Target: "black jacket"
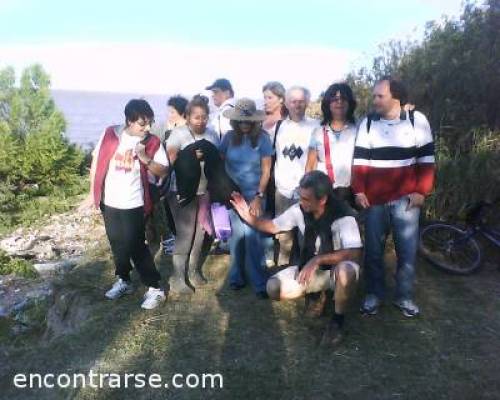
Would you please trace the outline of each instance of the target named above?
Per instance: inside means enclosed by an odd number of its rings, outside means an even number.
[[[228,175],[225,169],[225,164],[220,155],[217,147],[205,139],[203,139],[191,144],[178,152],[174,167],[176,178],[178,200],[181,207],[187,205],[195,198],[199,184],[201,173],[200,161],[196,158],[196,150],[201,150],[204,155],[203,159],[205,163],[204,168],[204,172],[208,182],[207,188],[211,202],[218,202],[230,207],[231,193],[234,191],[239,192],[239,188],[233,180]]]

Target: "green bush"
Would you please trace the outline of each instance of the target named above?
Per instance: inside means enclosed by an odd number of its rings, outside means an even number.
[[[10,257],[7,253],[0,249],[0,275],[4,275],[13,274],[24,277],[29,278],[33,278],[37,276],[37,273],[32,264],[28,261],[23,259],[15,258]]]
[[[86,179],[81,179],[85,173],[85,155],[83,151],[70,143],[64,136],[66,125],[63,114],[56,108],[50,93],[50,79],[40,65],[34,65],[23,70],[19,87],[15,86],[15,72],[10,66],[0,71],[0,144],[0,218],[0,231],[23,222],[29,222],[45,214],[68,209],[68,197],[81,193],[86,189]],[[49,205],[42,201],[50,198]]]

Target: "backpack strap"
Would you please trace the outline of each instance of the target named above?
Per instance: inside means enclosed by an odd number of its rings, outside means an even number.
[[[367,123],[366,127],[367,129],[367,133],[369,133],[371,127],[372,121],[376,121],[380,120],[380,115],[374,112],[367,115]],[[409,119],[412,126],[414,129],[415,123],[415,109],[411,109],[413,110],[408,110],[408,119]],[[406,111],[402,110],[400,115],[400,119],[405,120],[406,118]]]
[[[415,109],[413,109],[408,111],[408,116],[413,128],[415,127]]]
[[[325,161],[327,172],[329,178],[332,183],[335,181],[334,176],[334,172],[331,160],[330,151],[330,144],[329,137],[326,125],[323,128],[324,152],[325,150]]]
[[[281,125],[283,121],[282,119],[276,122],[276,125],[274,134],[273,145],[273,149],[277,148],[276,147],[276,142],[278,133]]]

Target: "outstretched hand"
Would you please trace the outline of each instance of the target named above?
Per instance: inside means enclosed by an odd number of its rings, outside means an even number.
[[[242,219],[248,222],[252,217],[250,209],[250,207],[245,200],[241,194],[237,192],[232,192],[231,197],[233,198],[229,201],[233,206],[235,210],[240,216]]]

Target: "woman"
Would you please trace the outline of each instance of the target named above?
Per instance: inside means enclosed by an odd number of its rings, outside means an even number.
[[[264,119],[264,112],[256,109],[255,101],[248,99],[239,99],[234,108],[225,111],[223,115],[229,119],[233,129],[225,135],[220,147],[220,151],[225,161],[226,171],[239,187],[242,195],[249,202],[251,212],[258,217],[262,214],[265,200],[265,192],[270,176],[271,159],[273,152],[270,138],[262,129],[261,124]],[[231,259],[230,263],[229,280],[230,287],[235,290],[245,287],[245,280],[244,271],[247,270],[249,278],[256,294],[260,298],[267,298],[266,287],[268,275],[265,265],[262,235],[256,230],[243,222],[234,210],[230,210],[230,215],[232,234],[229,242]]]
[[[321,125],[312,133],[306,166],[306,172],[317,169],[326,172],[333,184],[334,192],[337,196],[353,205],[354,201],[350,186],[352,165],[356,134],[356,128],[354,114],[357,104],[350,86],[345,83],[334,83],[327,89],[321,102],[321,107],[323,118]]]
[[[145,100],[133,99],[125,106],[125,126],[109,126],[101,137],[95,150],[91,168],[91,192],[95,206],[102,210],[106,233],[109,240],[116,268],[117,281],[105,295],[109,299],[116,299],[126,294],[132,293],[134,289],[130,279],[131,258],[144,286],[149,287],[141,307],[145,309],[155,309],[165,298],[164,291],[159,287],[160,275],[156,268],[151,254],[145,243],[145,219],[152,211],[153,206],[149,188],[149,176],[164,177],[167,171],[167,159],[166,154],[157,137],[148,133],[153,122],[154,114],[150,106]]]
[[[201,175],[194,199],[181,207],[178,200],[175,176],[172,176],[172,185],[171,192],[168,197],[168,201],[173,217],[176,229],[176,236],[172,259],[173,265],[173,273],[169,281],[171,291],[178,294],[188,294],[193,292],[193,287],[200,286],[207,282],[200,270],[209,249],[211,240],[199,217],[200,205],[204,204],[204,197],[207,193],[207,180],[201,167]],[[219,142],[217,135],[207,127],[209,113],[208,98],[197,94],[188,104],[186,108],[186,125],[173,129],[166,146],[170,164],[174,164],[180,152],[190,145],[200,140],[205,139],[218,147]],[[203,165],[203,154],[201,150],[196,150],[196,157],[199,163]],[[186,268],[189,272],[186,278]]]
[[[272,142],[274,142],[275,133],[279,128],[280,123],[279,122],[286,118],[288,114],[285,104],[285,97],[286,91],[283,85],[279,82],[272,81],[265,84],[262,89],[264,100],[264,110],[266,114],[265,120],[263,122],[263,128],[270,136]]]
[[[262,88],[264,100],[264,109],[266,117],[263,123],[264,130],[269,134],[274,150],[276,144],[275,139],[282,121],[287,117],[288,113],[285,104],[285,100],[286,90],[280,82],[272,81],[265,84]],[[265,211],[268,216],[272,218],[275,214],[275,192],[276,190],[274,178],[274,167],[275,159],[273,156],[271,167],[270,177],[266,193],[266,207]],[[265,235],[264,243],[266,258],[266,265],[271,266],[275,265],[276,252],[275,249],[275,239],[273,235]]]

